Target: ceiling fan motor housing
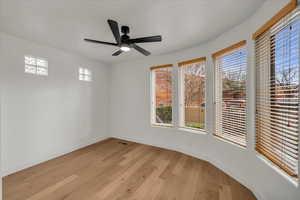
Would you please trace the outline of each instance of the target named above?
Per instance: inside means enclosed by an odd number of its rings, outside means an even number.
[[[130,30],[128,26],[121,26],[121,32],[126,35],[127,34],[129,34]]]

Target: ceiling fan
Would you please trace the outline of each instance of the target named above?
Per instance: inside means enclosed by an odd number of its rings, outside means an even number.
[[[137,45],[136,43],[160,42],[162,41],[162,37],[160,35],[147,37],[137,38],[131,39],[128,35],[130,30],[128,26],[121,26],[121,31],[123,34],[121,37],[120,34],[119,27],[117,22],[109,19],[108,21],[107,21],[113,34],[116,41],[116,43],[105,42],[103,41],[99,41],[91,39],[84,39],[84,41],[102,44],[114,46],[119,47],[117,51],[112,54],[112,56],[117,56],[121,54],[123,52],[127,52],[131,50],[132,48],[136,50],[146,56],[150,56],[148,55],[152,54],[148,51]]]

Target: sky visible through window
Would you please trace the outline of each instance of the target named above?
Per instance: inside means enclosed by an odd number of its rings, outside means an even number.
[[[293,172],[297,172],[298,154],[298,145],[294,146],[292,144],[299,141],[292,141],[290,136],[298,137],[299,131],[299,87],[299,20],[296,20],[275,34],[271,38],[271,66],[270,70],[271,74],[270,81],[270,92],[271,122],[272,126],[269,138],[271,142],[269,146],[273,153],[283,161],[282,163],[283,167]]]
[[[299,85],[299,20],[296,20],[275,35],[274,34],[273,38],[275,45],[275,68],[276,84],[288,84]]]

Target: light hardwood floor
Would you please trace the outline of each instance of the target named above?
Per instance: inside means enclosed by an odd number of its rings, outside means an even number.
[[[254,195],[245,187],[209,163],[177,152],[154,147],[116,139],[109,139],[33,167],[8,176],[4,178],[4,200],[119,200],[146,200],[150,199],[157,200],[255,200]]]

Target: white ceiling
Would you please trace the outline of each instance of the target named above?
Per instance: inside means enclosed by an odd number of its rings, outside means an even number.
[[[110,55],[115,51],[115,47],[93,44],[84,42],[82,38],[89,38],[106,41],[115,42],[107,22],[108,18],[113,19],[124,25],[129,25],[131,29],[131,37],[141,37],[161,34],[163,38],[163,42],[159,43],[153,43],[141,44],[139,45],[150,51],[155,55],[179,50],[194,46],[213,38],[243,21],[253,13],[265,0],[46,0],[0,0],[0,31],[53,47],[59,48],[109,63],[124,61],[140,58],[144,56],[134,51],[124,53],[116,58]]]

